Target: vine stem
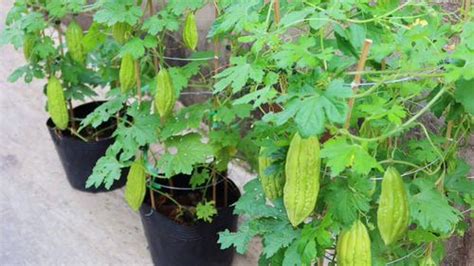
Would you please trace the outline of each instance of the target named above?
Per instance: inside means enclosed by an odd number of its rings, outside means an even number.
[[[70,128],[70,130],[71,134],[72,134],[81,139],[82,141],[87,142],[89,141],[74,130],[75,129]]]
[[[216,54],[212,57],[194,58],[187,58],[173,57],[163,56],[164,59],[166,59],[178,61],[204,61],[213,60],[217,60],[220,58],[216,55],[219,53],[214,53]]]
[[[135,60],[135,75],[137,86],[137,91],[138,103],[140,106],[142,98],[141,87],[141,71],[140,67],[139,60]]]
[[[356,70],[357,71],[359,72],[364,70],[370,48],[373,42],[369,39],[366,39],[363,45],[361,54]],[[355,98],[353,97],[349,100],[348,107],[348,111],[344,127],[346,129],[348,129],[350,125],[350,121],[352,114],[353,107],[355,102]],[[361,83],[361,74],[356,74],[353,81],[352,88],[353,92],[356,92],[360,83]]]
[[[430,171],[424,170],[424,168],[415,164],[405,161],[389,159],[388,160],[384,160],[379,162],[381,164],[402,164],[413,167],[414,168],[418,171],[422,171],[429,175],[432,175],[436,172],[432,172]]]
[[[76,121],[75,123],[73,108],[72,102],[69,98],[69,100],[67,100],[69,108],[68,109],[71,123],[71,127],[72,131],[76,131]]]
[[[61,56],[65,57],[64,56],[64,52],[62,32],[60,25],[57,24],[56,27],[56,29],[58,33],[58,39],[60,47],[60,50]]]
[[[150,191],[155,191],[161,195],[165,197],[171,201],[176,205],[177,205],[179,209],[182,209],[183,208],[181,204],[172,197],[168,195],[168,194],[157,189],[152,188],[150,184]]]
[[[423,107],[420,111],[411,118],[401,125],[395,129],[394,129],[389,132],[373,138],[369,138],[359,137],[352,134],[346,129],[339,130],[339,134],[340,133],[347,136],[355,140],[361,141],[372,142],[380,140],[388,137],[399,132],[409,126],[415,121],[422,115],[431,108],[432,105],[446,92],[446,88],[442,87],[440,90],[427,105]]]
[[[154,194],[154,190],[152,189],[149,190],[151,204],[152,208],[152,209],[156,210],[156,206]]]
[[[390,265],[400,261],[404,260],[413,255],[424,247],[424,245],[420,245],[420,246],[412,251],[408,254],[402,257],[392,261],[386,263],[386,265]]]
[[[446,132],[446,138],[447,142],[445,144],[445,148],[448,148],[451,141],[451,137],[453,125],[453,121],[451,120],[449,121],[448,122]]]

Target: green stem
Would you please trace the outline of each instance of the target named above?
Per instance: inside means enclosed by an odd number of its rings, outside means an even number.
[[[389,132],[373,138],[369,138],[359,137],[350,133],[347,129],[340,129],[338,130],[340,134],[345,135],[355,140],[360,141],[373,142],[381,140],[391,136],[403,130],[408,127],[422,115],[431,108],[431,106],[435,104],[438,99],[446,92],[445,88],[443,87],[433,98],[426,106],[421,109],[418,113],[408,120],[403,124],[395,129]]]
[[[82,141],[87,142],[88,142],[88,140],[76,132],[74,129],[70,128],[69,127],[69,131],[70,131],[72,135],[76,136],[82,140]]]
[[[406,161],[399,160],[387,159],[389,160],[385,160],[378,162],[381,164],[401,164],[405,165],[410,166],[418,170],[418,171],[422,171],[429,175],[432,175],[437,172],[433,172],[429,171],[423,169],[423,167],[417,165]]]
[[[171,197],[166,193],[163,192],[159,190],[154,188],[153,188],[150,184],[149,189],[156,192],[165,197],[171,201],[177,206],[178,206],[179,209],[181,209],[184,207],[181,204]]]
[[[394,13],[395,13],[404,8],[409,4],[411,4],[411,1],[408,1],[403,4],[392,10],[380,16],[376,16],[373,18],[364,20],[360,20],[348,19],[346,21],[354,23],[369,23],[378,20],[382,18],[387,17]]]

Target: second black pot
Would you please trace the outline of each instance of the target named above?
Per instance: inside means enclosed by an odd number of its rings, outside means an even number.
[[[234,254],[234,248],[229,248],[225,250],[221,250],[218,242],[218,233],[227,229],[236,232],[237,226],[238,216],[233,214],[233,207],[229,206],[238,200],[240,193],[238,189],[234,183],[228,179],[221,181],[217,186],[217,201],[221,203],[224,195],[224,182],[228,182],[228,205],[224,207],[218,207],[218,214],[214,216],[211,223],[207,223],[202,221],[192,225],[179,224],[172,220],[168,217],[152,209],[149,202],[149,198],[146,199],[140,210],[141,218],[152,258],[155,265],[162,266],[220,266],[231,265]],[[186,193],[186,190],[173,190],[174,195],[182,193]],[[174,179],[174,186],[179,186],[179,182]]]
[[[95,187],[87,188],[85,186],[87,179],[92,173],[92,171],[98,159],[105,155],[107,148],[114,143],[114,139],[110,137],[101,139],[97,141],[85,142],[69,134],[65,131],[57,133],[54,124],[50,118],[47,122],[47,127],[66,174],[67,179],[72,187],[78,190],[88,192],[100,192],[107,191],[106,187],[93,188]],[[77,107],[73,109],[75,118],[84,118],[96,108],[104,102],[91,102]],[[124,172],[119,180],[115,181],[110,190],[113,190],[124,186],[126,182],[126,173]]]

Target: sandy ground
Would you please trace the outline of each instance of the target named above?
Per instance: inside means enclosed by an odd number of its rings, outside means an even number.
[[[68,184],[57,154],[45,126],[47,115],[44,110],[45,97],[42,92],[43,81],[36,81],[30,84],[19,82],[13,84],[6,81],[8,76],[14,69],[25,64],[22,53],[14,50],[12,46],[5,46],[0,49],[0,206],[0,265],[152,265],[139,215],[131,210],[126,204],[123,198],[123,190],[97,194],[84,193],[73,190]],[[13,2],[12,0],[1,0],[0,5],[0,31],[4,28],[5,17]],[[237,256],[234,265],[254,265],[256,260],[251,257]],[[246,175],[241,175],[237,180],[242,186]]]

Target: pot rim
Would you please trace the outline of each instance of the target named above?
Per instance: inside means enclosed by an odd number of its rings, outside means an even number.
[[[98,139],[99,140],[91,140],[87,142],[84,141],[79,138],[71,134],[69,135],[62,134],[64,135],[61,135],[61,138],[67,138],[81,142],[81,143],[90,144],[98,143],[108,141],[114,138],[113,134],[107,137]],[[53,131],[60,131],[61,133],[65,132],[69,132],[69,129],[61,130],[57,129],[53,122],[51,117],[49,116],[45,123],[48,130]],[[81,104],[73,108],[73,110],[77,108],[83,107],[87,105],[94,104],[99,104],[97,107],[106,102],[105,100],[99,100],[97,101],[93,101]]]

